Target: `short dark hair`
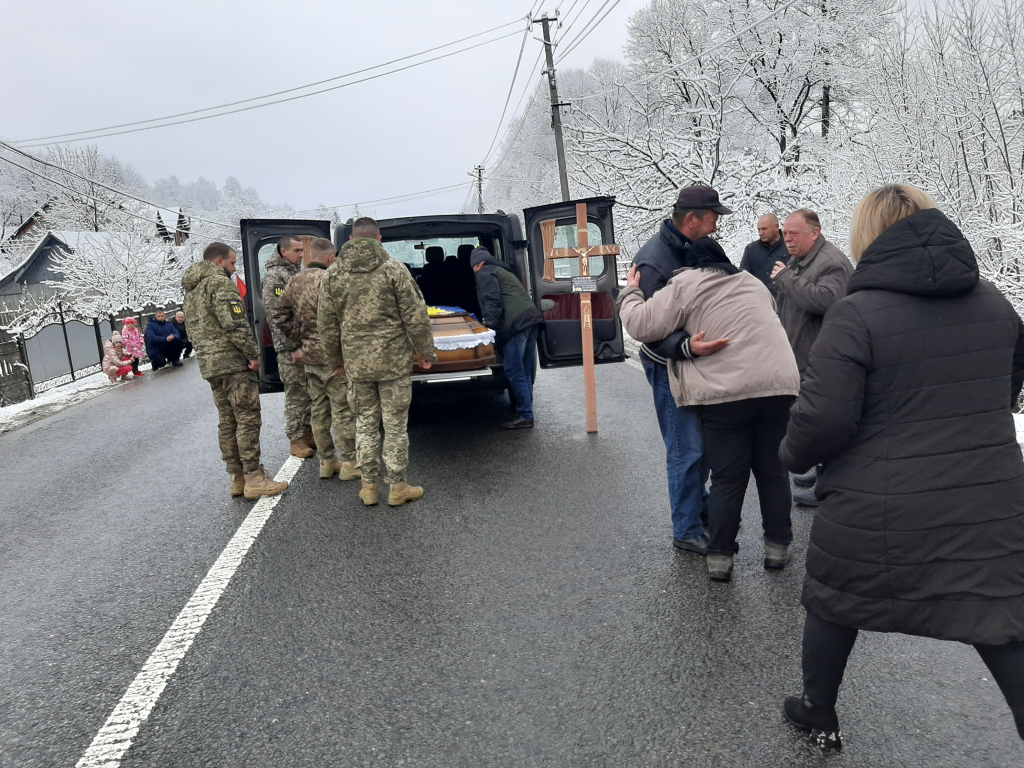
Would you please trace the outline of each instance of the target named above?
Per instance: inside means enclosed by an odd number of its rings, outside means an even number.
[[[318,238],[310,244],[310,258],[320,263],[326,262],[331,256],[336,254],[336,248],[331,240],[324,238]]]
[[[688,214],[693,213],[701,221],[712,209],[704,208],[699,209],[691,208],[682,208],[675,206],[673,207],[672,222],[678,227],[684,224]]]
[[[277,252],[279,255],[283,255],[283,249],[289,247],[292,241],[301,243],[301,238],[293,235],[285,235],[279,239],[277,246]]]
[[[810,227],[821,229],[821,223],[818,214],[813,210],[805,208],[794,210],[792,215],[801,215]]]
[[[228,258],[230,254],[235,250],[229,246],[220,242],[214,242],[207,246],[203,253],[203,257],[204,261],[213,261]]]
[[[362,217],[353,221],[352,230],[352,237],[377,237],[380,233],[379,225],[374,219],[367,217]]]

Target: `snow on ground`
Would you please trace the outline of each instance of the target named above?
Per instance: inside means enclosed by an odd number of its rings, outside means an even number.
[[[112,383],[106,374],[99,372],[61,386],[40,393],[33,399],[0,408],[0,434],[5,434],[44,418],[117,387],[122,386],[125,382]],[[149,365],[139,367],[145,373]]]

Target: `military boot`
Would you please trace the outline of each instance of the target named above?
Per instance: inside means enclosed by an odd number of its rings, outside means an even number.
[[[305,444],[316,452],[317,448],[314,435],[311,427],[308,427],[300,438]]]
[[[230,473],[231,483],[231,495],[234,497],[243,496],[245,485],[245,479],[244,474],[240,472],[236,473]]]
[[[266,476],[264,469],[262,466],[255,471],[245,475],[244,497],[253,501],[263,496],[272,496],[280,494],[290,486],[286,481],[278,482]]]
[[[329,479],[339,472],[341,467],[341,463],[333,459],[328,460],[320,460],[320,479]]]
[[[356,462],[354,461],[342,461],[339,466],[339,470],[338,474],[341,481],[348,481],[360,478],[361,476],[361,472]]]
[[[406,482],[391,484],[388,502],[389,506],[399,506],[403,505],[407,502],[415,501],[423,497],[424,493],[424,488],[417,486],[409,486]]]
[[[301,438],[290,441],[290,452],[292,456],[305,459],[314,455],[315,451]]]
[[[362,484],[362,488],[359,493],[360,498],[366,506],[373,506],[378,504],[378,483],[368,483],[364,481]]]

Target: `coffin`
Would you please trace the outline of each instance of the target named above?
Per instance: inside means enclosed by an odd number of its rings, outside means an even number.
[[[438,360],[427,372],[418,365],[414,366],[414,373],[440,373],[485,368],[497,363],[494,347],[494,331],[489,330],[468,313],[451,310],[442,313],[431,308],[430,319]]]

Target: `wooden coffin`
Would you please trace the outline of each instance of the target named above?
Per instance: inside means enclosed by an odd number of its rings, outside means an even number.
[[[437,350],[438,360],[431,368],[429,373],[439,373],[470,370],[483,368],[496,364],[496,356],[493,343],[481,344],[467,348],[451,349],[442,349],[445,338],[464,337],[470,334],[487,334],[493,338],[492,333],[472,316],[468,314],[453,314],[449,315],[431,317],[430,321]],[[417,364],[414,368],[414,373],[428,373]]]

